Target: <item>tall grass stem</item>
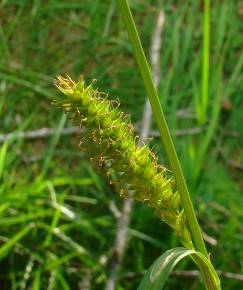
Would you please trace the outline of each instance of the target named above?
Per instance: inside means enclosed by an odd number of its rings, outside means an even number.
[[[204,0],[204,4],[203,25],[203,45],[202,66],[202,77],[201,90],[202,98],[201,103],[200,120],[199,120],[203,125],[207,120],[207,111],[208,107],[209,91],[209,62],[210,40],[210,0]]]
[[[172,169],[181,198],[182,204],[185,210],[186,215],[188,220],[188,224],[191,232],[195,248],[202,253],[208,258],[208,254],[202,236],[201,230],[199,226],[193,206],[187,187],[183,173],[177,156],[166,120],[153,81],[149,66],[143,49],[129,5],[127,0],[118,0],[119,8],[133,47],[134,52],[147,92],[162,140]]]

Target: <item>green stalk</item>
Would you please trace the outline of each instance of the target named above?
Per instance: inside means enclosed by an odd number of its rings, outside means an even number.
[[[165,148],[173,173],[185,212],[188,222],[194,244],[196,250],[202,252],[208,259],[209,257],[202,236],[202,235],[196,216],[183,174],[172,140],[162,108],[152,78],[148,63],[144,52],[141,43],[127,0],[118,0],[119,6],[122,16],[124,22],[126,26],[133,48],[135,56],[139,66],[140,70],[147,92],[160,134],[162,140],[164,144]]]
[[[202,68],[202,82],[201,86],[202,100],[201,106],[202,108],[201,112],[200,121],[203,125],[207,120],[207,112],[209,93],[209,60],[210,40],[210,0],[204,0],[204,4],[203,33],[203,47]]]
[[[144,52],[142,46],[130,8],[127,0],[118,0],[119,8],[133,47],[134,52],[147,92],[160,134],[163,143],[169,160],[181,199],[185,212],[192,237],[195,249],[205,255],[208,260],[209,258],[207,251],[197,219],[189,193],[185,180],[170,133],[154,84],[148,63]],[[206,290],[217,290],[221,287],[216,287],[212,281],[208,270],[200,261],[196,261],[202,273],[204,279]]]

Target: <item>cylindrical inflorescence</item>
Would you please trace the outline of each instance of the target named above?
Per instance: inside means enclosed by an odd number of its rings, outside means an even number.
[[[68,97],[61,104],[64,111],[69,113],[76,124],[80,125],[85,129],[80,141],[80,145],[92,159],[97,160],[103,167],[107,173],[116,172],[116,176],[113,180],[121,196],[128,197],[132,197],[139,201],[143,202],[154,208],[159,217],[174,230],[184,246],[188,248],[193,248],[190,232],[187,226],[186,217],[183,210],[180,205],[180,197],[178,192],[174,190],[174,179],[166,177],[166,169],[157,163],[157,159],[147,145],[138,146],[138,139],[132,126],[128,116],[118,110],[118,105],[114,106],[114,102],[107,100],[107,95],[93,88],[93,83],[86,87],[83,78],[76,83],[68,77],[66,78],[59,76],[56,81],[56,86]]]

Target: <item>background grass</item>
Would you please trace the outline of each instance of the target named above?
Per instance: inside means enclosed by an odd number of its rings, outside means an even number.
[[[146,94],[132,54],[132,49],[117,9],[115,0],[56,1],[1,0],[0,6],[0,100],[1,134],[50,127],[55,129],[55,133],[47,138],[28,140],[15,137],[0,145],[0,289],[84,289],[85,280],[91,279],[92,289],[103,289],[107,279],[110,253],[116,231],[116,221],[110,210],[110,202],[114,201],[119,209],[121,202],[103,176],[92,168],[78,148],[77,136],[70,137],[61,134],[62,128],[70,126],[61,112],[50,105],[51,101],[59,96],[52,82],[56,75],[66,72],[75,79],[83,72],[88,82],[94,78],[98,79],[98,87],[109,92],[112,98],[119,98],[123,110],[131,114],[133,123],[140,121]],[[199,1],[161,1],[166,17],[160,63],[162,77],[159,89],[159,94],[171,129],[175,132],[192,128],[200,129],[200,134],[173,135],[175,143],[189,186],[203,231],[218,241],[216,246],[208,245],[213,262],[218,270],[240,273],[243,269],[243,227],[242,166],[243,162],[242,143],[243,105],[242,7],[241,1],[214,1],[211,5],[211,39],[208,105],[206,123],[201,126],[200,117],[201,83],[202,75],[203,3]],[[135,289],[143,271],[165,250],[179,244],[167,225],[162,224],[150,209],[138,203],[134,210],[130,232],[131,238],[124,261],[118,289]],[[134,1],[131,4],[145,49],[148,52],[158,9],[159,1]],[[170,278],[167,289],[203,289],[198,279]],[[222,279],[222,289],[239,289],[243,282]],[[150,145],[159,153],[161,162],[167,164],[162,146],[155,138]],[[192,269],[192,264],[188,261],[180,265],[180,269]]]

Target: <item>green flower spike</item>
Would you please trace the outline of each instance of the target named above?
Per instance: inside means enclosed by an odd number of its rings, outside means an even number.
[[[72,118],[76,124],[81,126],[85,129],[81,140],[80,145],[93,160],[97,160],[100,165],[104,168],[107,174],[114,176],[111,172],[116,172],[116,176],[114,183],[121,196],[128,197],[132,197],[139,201],[143,202],[155,209],[158,216],[174,230],[184,246],[188,248],[193,248],[191,237],[188,227],[184,210],[180,208],[180,197],[178,191],[174,192],[174,182],[172,178],[168,179],[166,176],[166,169],[157,164],[157,159],[147,146],[148,145],[138,146],[138,139],[131,124],[129,117],[118,110],[118,106],[113,102],[108,100],[106,94],[93,88],[93,83],[86,87],[83,78],[76,83],[69,78],[64,78],[58,75],[55,86],[67,96],[66,100],[62,102],[61,106]]]

